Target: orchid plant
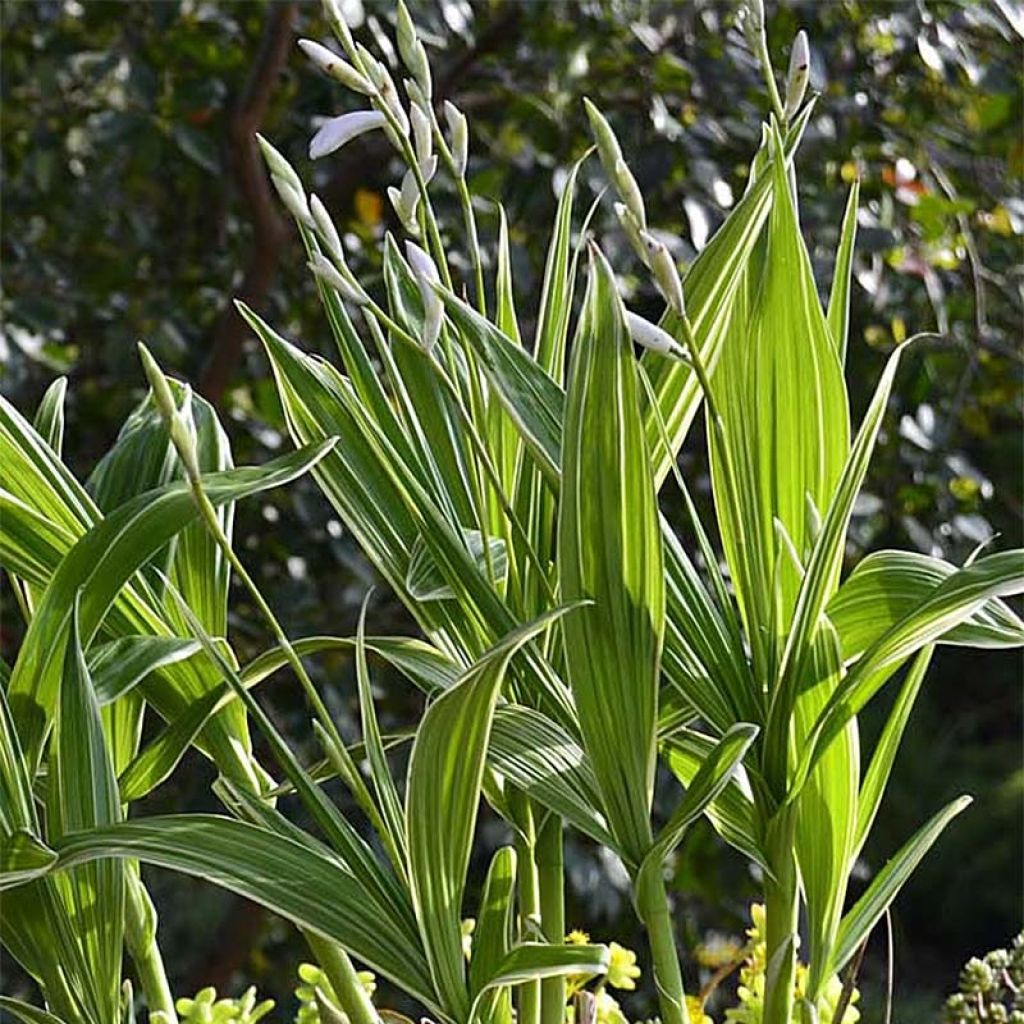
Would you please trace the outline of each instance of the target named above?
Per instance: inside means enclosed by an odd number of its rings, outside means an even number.
[[[252,309],[238,307],[265,347],[296,450],[263,466],[236,469],[215,412],[140,351],[151,391],[84,488],[61,463],[63,383],[51,389],[32,423],[0,399],[0,552],[28,625],[0,702],[1,940],[42,988],[46,1010],[3,998],[0,1006],[35,1024],[113,1024],[135,1013],[121,955],[126,946],[149,1011],[176,1022],[139,861],[198,875],[260,903],[299,926],[315,961],[311,998],[322,1018],[378,1024],[363,971],[383,977],[443,1024],[564,1024],[570,992],[574,1015],[591,1014],[616,969],[615,947],[566,939],[562,836],[569,827],[607,847],[628,872],[664,1024],[689,1024],[705,1012],[684,987],[683,958],[664,869],[700,815],[758,867],[765,897],[741,1016],[767,1024],[857,1019],[839,980],[916,865],[968,797],[935,812],[849,905],[847,884],[881,805],[896,751],[937,644],[1019,647],[1024,625],[1003,599],[1024,589],[1024,551],[981,552],[962,568],[906,551],[878,551],[845,572],[845,534],[908,342],[891,352],[865,416],[853,431],[844,376],[858,193],[850,190],[827,308],[822,306],[799,225],[796,156],[811,111],[808,37],[798,34],[782,90],[770,65],[760,2],[744,5],[744,31],[762,66],[770,108],[744,196],[684,275],[653,220],[608,119],[589,101],[586,108],[621,230],[665,304],[657,324],[625,308],[615,272],[576,206],[579,162],[567,174],[556,211],[533,337],[525,340],[504,211],[485,251],[469,182],[469,121],[451,102],[436,106],[426,49],[401,1],[394,20],[403,81],[352,35],[336,0],[324,7],[342,54],[313,39],[299,43],[315,67],[364,99],[365,109],[328,119],[311,139],[310,158],[324,159],[365,132],[384,132],[401,169],[389,196],[405,239],[383,239],[383,286],[371,288],[353,273],[329,210],[268,140],[260,140],[270,177],[301,236],[341,367],[284,339]],[[289,638],[231,545],[233,503],[310,471],[365,554],[420,627],[418,637],[369,636],[363,614],[356,637]],[[129,805],[161,783],[193,744],[216,764],[223,814],[132,818]],[[370,656],[387,660],[427,698],[403,779],[394,773],[395,738],[381,733],[373,698]],[[253,688],[286,667],[307,697],[321,762],[304,766],[263,708]],[[361,743],[346,745],[304,662],[329,649],[352,652],[360,700]],[[264,655],[242,666],[226,634],[229,577],[246,586],[272,641]],[[716,522],[699,518],[677,458],[698,415],[705,421]],[[508,843],[493,852],[478,906],[463,905],[481,800],[506,824]],[[878,742],[863,752],[856,715],[885,687],[898,692]],[[457,230],[438,222],[430,190],[441,172],[451,176],[462,215]],[[652,815],[658,765],[676,782],[667,820]],[[297,796],[314,828],[302,830],[277,807],[281,796]],[[347,791],[358,825],[327,796],[322,783],[336,777]],[[676,501],[687,519],[686,544],[662,511]],[[156,713],[167,726],[143,746],[143,716]],[[253,758],[250,729],[264,737],[274,765]],[[463,920],[476,918],[468,957]]]

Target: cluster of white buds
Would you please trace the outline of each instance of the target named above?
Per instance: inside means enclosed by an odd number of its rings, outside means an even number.
[[[428,161],[433,154],[433,136],[430,118],[423,108],[415,103],[410,106],[410,118],[413,134],[415,154],[418,162]]]
[[[444,104],[444,111],[450,134],[450,147],[452,154],[454,172],[458,178],[464,178],[468,164],[468,147],[469,141],[468,122],[465,114],[452,103],[446,100]]]
[[[155,359],[143,343],[139,341],[138,348],[141,361],[152,392],[154,402],[167,428],[171,440],[178,454],[190,482],[198,481],[200,477],[197,446],[193,423],[189,410],[191,392],[186,388],[183,406],[179,409],[167,380]]]
[[[443,319],[443,302],[435,287],[441,282],[438,270],[432,258],[419,246],[411,241],[406,241],[406,255],[417,282],[424,308],[424,328],[423,345],[427,352],[431,351],[439,338]]]

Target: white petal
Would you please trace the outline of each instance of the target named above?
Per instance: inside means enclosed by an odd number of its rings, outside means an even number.
[[[665,355],[671,355],[681,358],[685,355],[680,345],[663,329],[632,312],[626,311],[626,318],[627,327],[633,340],[642,347]]]
[[[332,153],[359,135],[383,126],[386,121],[385,116],[377,111],[357,111],[330,119],[317,131],[310,143],[309,152],[310,158],[315,160]]]

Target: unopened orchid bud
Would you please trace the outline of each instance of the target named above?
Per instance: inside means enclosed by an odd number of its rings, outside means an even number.
[[[685,350],[662,328],[627,310],[626,315],[626,325],[633,340],[642,347],[663,355],[671,356],[679,360],[687,361]]]
[[[312,138],[309,148],[309,157],[315,160],[334,152],[353,139],[369,131],[382,127],[387,123],[385,115],[378,111],[357,111],[338,116],[327,120]]]
[[[424,160],[420,161],[418,165],[421,176],[425,184],[428,184],[433,178],[437,171],[438,161],[436,155],[432,155]]]
[[[383,63],[376,60],[366,51],[370,63],[367,64],[371,80],[380,93],[380,97],[398,124],[398,128],[401,135],[409,135],[409,120],[390,74]]]
[[[375,88],[369,80],[329,48],[309,39],[300,39],[298,45],[310,61],[319,69],[330,77],[351,89],[368,96],[373,95]]]
[[[427,97],[431,96],[432,86],[429,63],[425,49],[418,37],[408,9],[402,0],[399,0],[396,21],[396,33],[399,52],[405,66],[419,85]]]
[[[406,255],[417,281],[424,307],[424,334],[423,343],[427,353],[432,350],[440,334],[443,316],[443,302],[433,287],[441,281],[435,262],[422,248],[411,241],[406,241]]]
[[[319,253],[314,253],[307,265],[316,277],[325,284],[339,292],[345,299],[356,305],[363,305],[370,300],[361,287],[345,278],[328,258]]]
[[[257,133],[256,138],[265,162],[271,174],[284,180],[298,191],[302,190],[301,180],[292,166],[278,150],[261,135]]]
[[[179,409],[165,375],[145,345],[141,341],[138,345],[139,355],[158,410],[189,479],[193,481],[198,480],[200,476],[195,436],[188,422]]]
[[[745,28],[748,33],[757,34],[764,30],[765,22],[765,12],[763,0],[747,0],[745,11]]]
[[[420,106],[414,103],[410,106],[410,120],[413,134],[415,151],[418,162],[422,162],[430,158],[433,148],[433,139],[430,119]]]
[[[634,218],[642,227],[646,225],[646,214],[642,195],[639,186],[624,160],[620,158],[615,165],[614,181],[620,196]]]
[[[403,79],[403,85],[412,105],[419,107],[422,111],[426,111],[430,109],[430,104],[429,100],[425,95],[419,85],[413,79]]]
[[[333,220],[323,203],[317,195],[311,194],[309,198],[309,205],[317,234],[323,244],[334,259],[343,259],[344,252],[340,238]]]
[[[614,204],[615,212],[631,246],[642,261],[648,265],[648,251],[641,234],[643,228],[624,203],[618,202]]]
[[[785,116],[788,121],[799,111],[808,87],[810,58],[808,36],[804,30],[800,30],[794,39],[786,83]]]
[[[449,101],[445,101],[444,108],[445,116],[449,127],[451,139],[451,148],[455,173],[458,178],[464,178],[468,162],[468,123],[464,114],[453,104]]]
[[[271,181],[288,212],[301,224],[311,229],[316,228],[312,217],[304,191],[300,188],[294,188],[289,181],[272,173]]]
[[[623,159],[623,155],[617,139],[606,119],[594,104],[588,99],[584,97],[584,104],[601,162],[609,178],[615,181],[615,168],[618,161]]]
[[[416,217],[416,210],[418,203],[418,194],[411,197],[403,195],[403,190],[390,185],[387,189],[387,195],[404,230],[409,234],[415,237],[420,237],[419,224]],[[406,177],[409,177],[408,171]]]
[[[658,287],[663,297],[673,311],[681,316],[685,315],[685,307],[683,291],[676,265],[666,245],[645,230],[641,235],[648,253],[648,263]]]

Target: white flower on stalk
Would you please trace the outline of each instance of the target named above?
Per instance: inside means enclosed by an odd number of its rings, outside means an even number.
[[[688,361],[685,351],[665,330],[634,313],[626,311],[626,325],[633,340],[642,347],[663,355],[671,356],[684,361]]]
[[[369,80],[329,48],[309,39],[299,39],[298,44],[305,55],[316,67],[329,76],[347,87],[368,96],[374,93],[374,87]]]
[[[435,263],[428,253],[412,241],[406,241],[406,256],[415,275],[424,307],[424,334],[423,343],[427,353],[432,350],[440,334],[443,315],[443,303],[434,286],[440,283],[440,276]]]
[[[646,213],[641,191],[637,182],[624,159],[620,158],[616,162],[614,171],[616,187],[623,201],[635,220],[642,225],[646,224]]]
[[[353,139],[367,132],[383,127],[386,122],[385,115],[377,111],[356,111],[332,118],[325,122],[312,138],[309,148],[309,157],[315,160],[334,152]]]
[[[272,176],[276,176],[282,179],[298,191],[302,191],[302,183],[296,171],[280,152],[261,135],[256,133],[256,139],[259,145],[265,162]]]
[[[788,120],[796,114],[802,103],[808,86],[810,58],[808,36],[804,30],[800,30],[794,40],[786,82],[785,116]]]
[[[412,19],[405,4],[399,0],[396,21],[396,37],[400,54],[405,65],[425,93],[429,97],[432,90],[432,84],[429,63],[423,44],[418,38]]]
[[[319,253],[314,253],[311,259],[307,265],[317,278],[336,290],[347,300],[357,305],[363,305],[368,301],[368,297],[362,289],[346,279],[326,257]]]
[[[468,123],[464,114],[450,101],[445,101],[444,108],[445,115],[451,134],[451,147],[455,173],[458,178],[464,177],[468,163]]]

